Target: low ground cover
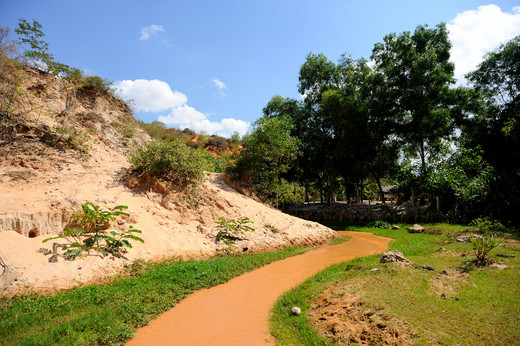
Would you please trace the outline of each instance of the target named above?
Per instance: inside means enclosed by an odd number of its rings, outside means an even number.
[[[36,294],[0,298],[0,345],[54,345],[117,344],[132,338],[135,328],[146,324],[152,319],[170,308],[195,290],[211,287],[226,282],[233,277],[280,259],[300,254],[309,249],[302,247],[288,247],[280,251],[258,254],[220,256],[201,261],[182,261],[174,260],[158,264],[134,263],[126,275],[116,278],[105,284],[84,286],[63,292],[43,296]]]
[[[464,261],[475,256],[471,243],[459,243],[454,240],[459,235],[468,233],[468,227],[443,224],[427,225],[424,234],[410,234],[403,228],[395,230],[360,227],[348,227],[353,230],[366,231],[396,239],[390,245],[390,250],[400,250],[412,265],[379,264],[380,256],[371,256],[331,266],[282,296],[276,303],[271,320],[271,330],[279,344],[325,345],[339,343],[406,344],[516,344],[520,335],[519,325],[520,319],[520,243],[515,237],[502,239],[503,245],[489,254],[494,261],[508,265],[509,269],[498,269],[487,266],[477,269],[463,270]],[[295,306],[301,307],[302,315],[292,315],[290,309]],[[423,269],[428,265],[435,270]]]

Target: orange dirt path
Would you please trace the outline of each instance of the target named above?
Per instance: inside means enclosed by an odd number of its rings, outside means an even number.
[[[237,277],[224,284],[195,292],[183,300],[173,308],[158,317],[147,325],[137,330],[134,338],[129,341],[127,345],[259,345],[274,344],[274,340],[269,331],[268,319],[270,310],[280,295],[330,265],[355,258],[384,252],[392,239],[376,236],[371,233],[342,231],[338,234],[353,237],[348,241],[338,245],[323,247],[308,251],[304,254],[275,262]]]

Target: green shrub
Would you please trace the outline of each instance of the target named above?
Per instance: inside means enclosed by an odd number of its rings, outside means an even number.
[[[159,140],[154,140],[139,147],[129,155],[128,159],[132,166],[133,171],[138,174],[147,173],[154,177],[162,177],[172,181],[188,182],[197,181],[202,181],[204,178],[204,172],[207,168],[207,163],[205,159],[205,151],[201,149],[192,149],[188,148],[182,139],[177,138],[167,142]]]
[[[480,266],[484,266],[492,263],[492,260],[487,256],[490,251],[502,245],[498,240],[495,240],[493,235],[492,235],[488,237],[478,237],[472,236],[471,240],[473,247],[474,253],[476,258],[471,263],[478,267]]]
[[[88,76],[83,79],[82,84],[78,90],[96,93],[104,93],[112,95],[113,91],[112,86],[113,82],[104,79],[98,76]]]
[[[231,247],[233,241],[241,239],[232,233],[240,231],[254,231],[253,227],[246,225],[254,222],[247,217],[241,219],[237,221],[233,219],[227,220],[224,218],[220,218],[216,221],[217,225],[216,227],[219,231],[217,235],[215,240],[217,243],[223,240],[225,244]]]
[[[503,232],[507,231],[507,228],[498,221],[496,220],[492,220],[488,217],[483,217],[485,218],[478,218],[472,221],[469,225],[477,228],[480,232],[484,233],[499,232]]]
[[[378,220],[378,221],[369,222],[368,227],[373,228],[389,229],[391,226],[391,224],[387,222]]]
[[[53,140],[52,139],[50,145],[56,146],[60,143],[66,148],[75,150],[79,152],[83,155],[87,155],[92,148],[92,142],[97,143],[97,141],[87,134],[79,130],[74,127],[69,127],[55,126],[54,129],[57,133],[57,137]]]
[[[130,225],[128,229],[108,231],[109,223],[116,220],[118,216],[129,216],[131,215],[122,211],[129,207],[121,205],[115,207],[109,211],[103,210],[98,206],[90,202],[86,202],[82,207],[82,212],[72,215],[71,219],[77,219],[79,227],[71,228],[65,228],[63,234],[56,237],[44,239],[43,243],[53,239],[66,239],[71,243],[62,249],[67,250],[64,254],[65,258],[72,260],[81,255],[88,255],[91,250],[97,251],[104,257],[110,254],[119,257],[125,252],[124,247],[133,248],[129,240],[135,240],[143,243],[145,241],[132,233],[143,233],[139,230],[135,229]]]

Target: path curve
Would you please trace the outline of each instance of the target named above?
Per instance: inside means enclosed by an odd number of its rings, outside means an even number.
[[[129,341],[127,345],[259,345],[274,344],[274,340],[269,331],[268,319],[270,310],[280,295],[330,265],[355,258],[384,252],[392,239],[376,236],[370,233],[346,231],[342,231],[338,234],[353,237],[348,241],[338,245],[317,248],[301,255],[281,260],[234,278],[228,282],[208,289],[200,290],[190,295],[174,307],[143,327],[137,330],[134,338]]]

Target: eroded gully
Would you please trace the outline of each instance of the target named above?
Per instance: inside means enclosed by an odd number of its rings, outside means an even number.
[[[268,319],[270,310],[279,296],[289,289],[304,281],[329,265],[359,257],[381,253],[386,250],[391,239],[362,232],[342,231],[338,234],[352,237],[349,241],[338,245],[321,247],[307,252],[301,255],[281,260],[234,278],[228,282],[211,288],[198,291],[190,295],[174,307],[143,327],[137,330],[134,338],[129,341],[126,345],[259,345],[274,344],[274,340],[269,331]]]

